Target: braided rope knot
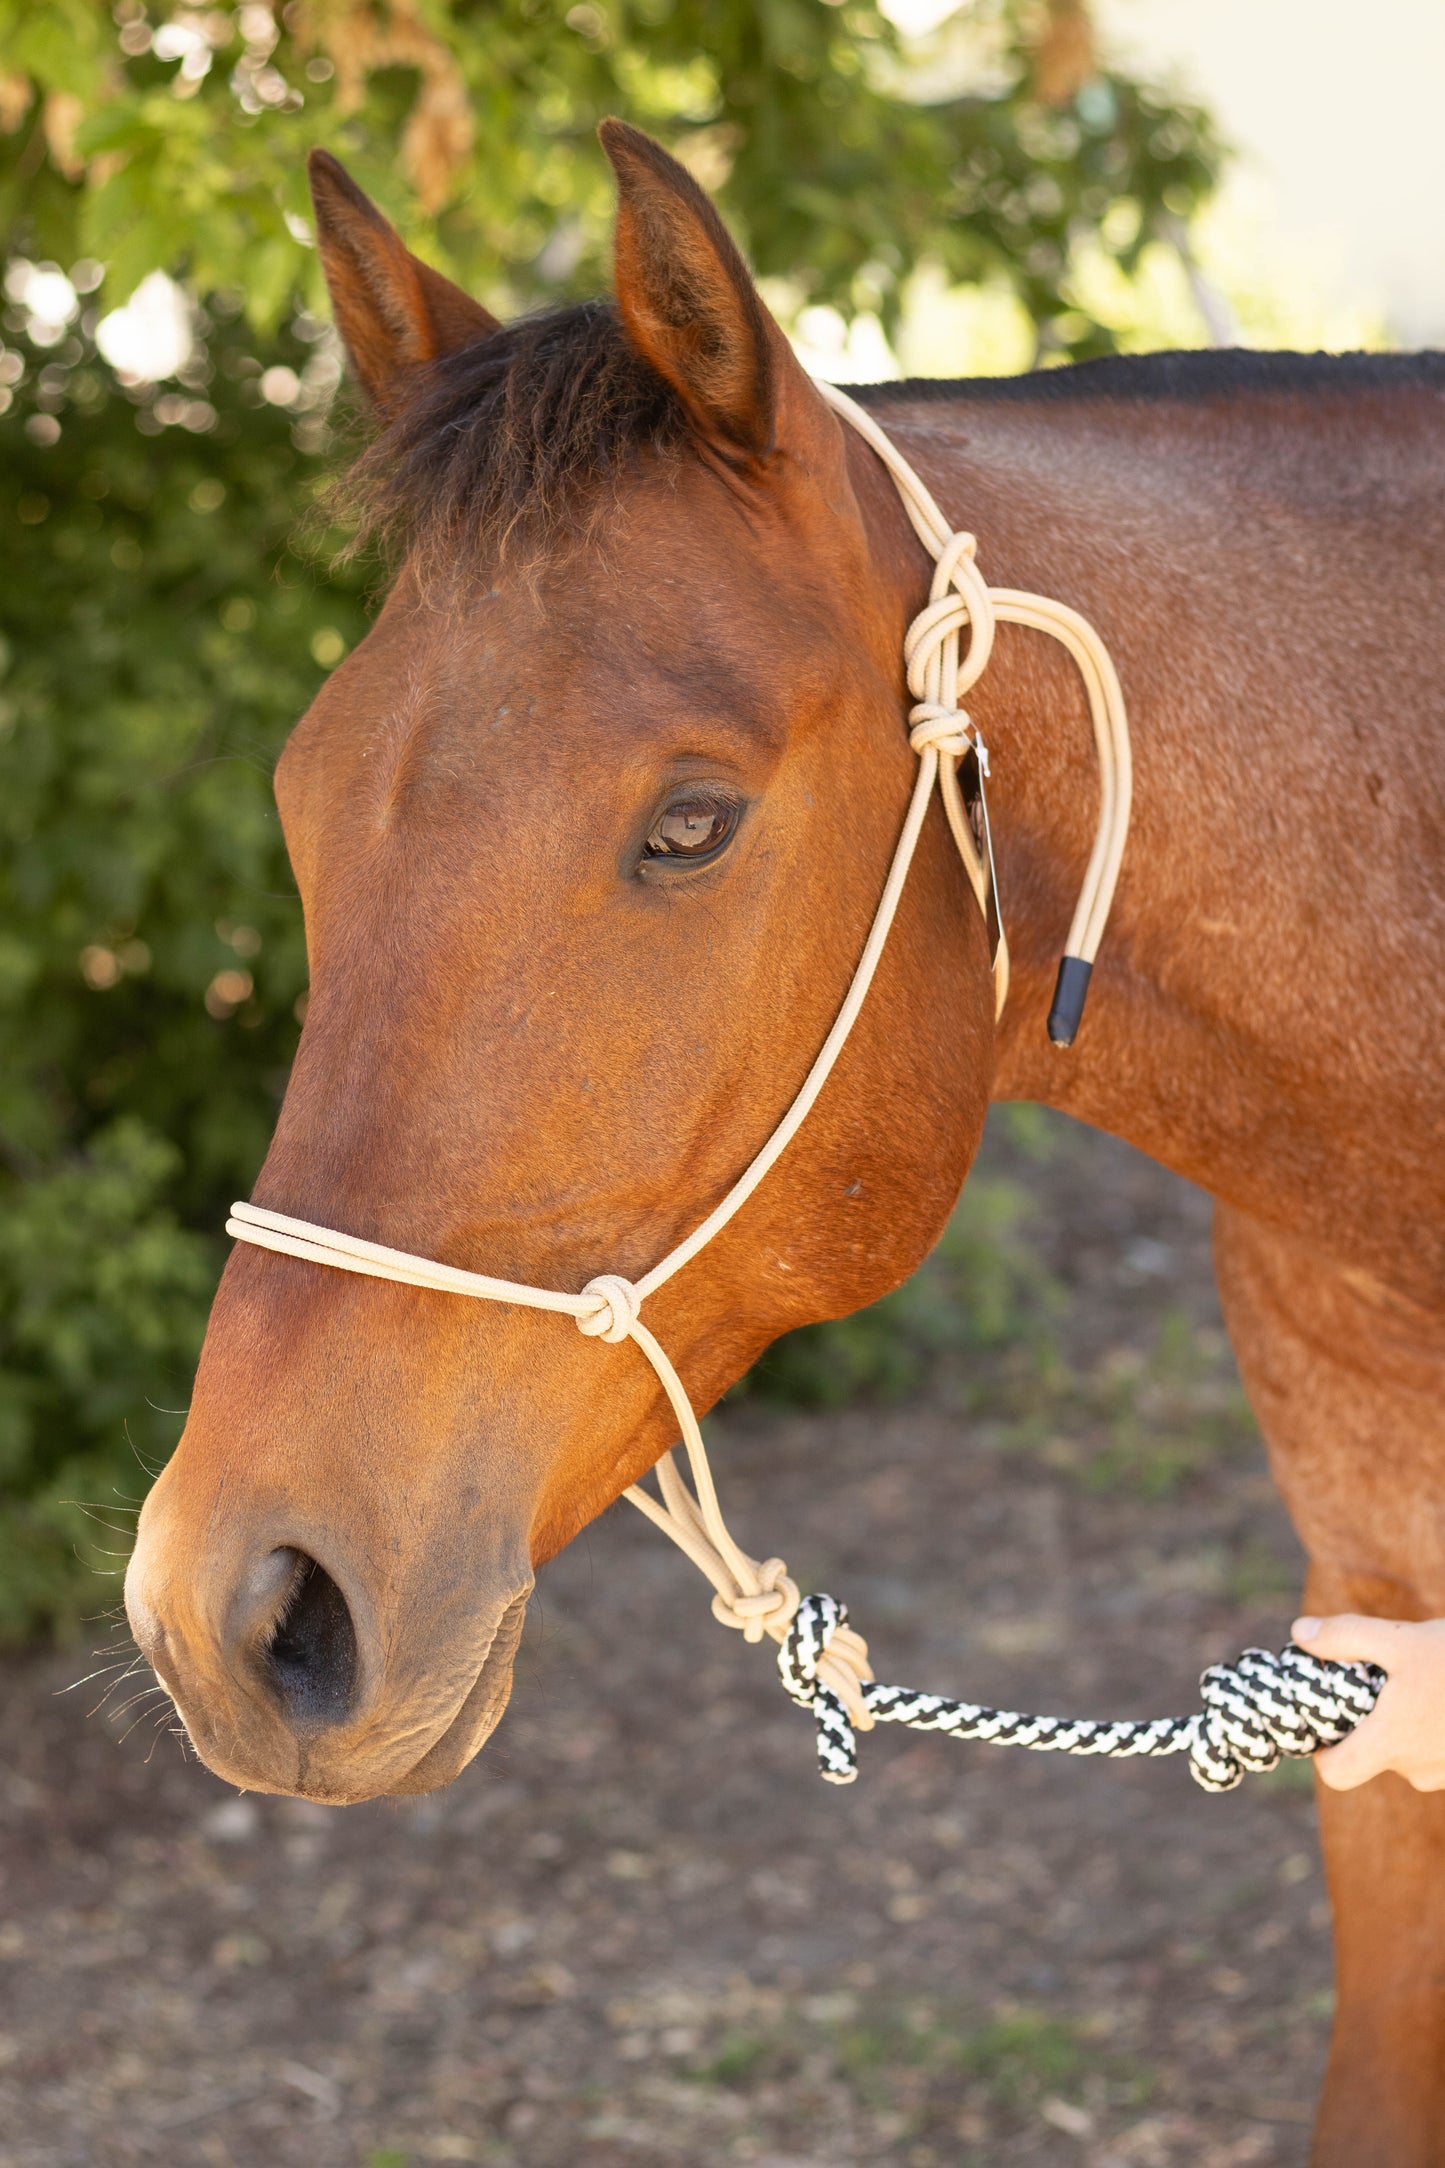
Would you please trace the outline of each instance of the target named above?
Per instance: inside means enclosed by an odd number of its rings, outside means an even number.
[[[734,1595],[716,1594],[712,1601],[712,1613],[719,1623],[740,1631],[747,1642],[756,1644],[768,1633],[781,1634],[795,1616],[801,1600],[798,1587],[788,1574],[783,1559],[771,1557],[756,1568],[760,1587],[755,1592],[740,1592]]]
[[[912,750],[919,756],[932,747],[940,754],[962,759],[972,750],[977,750],[986,774],[986,755],[972,720],[964,709],[921,699],[911,708],[909,740]]]
[[[1200,1677],[1202,1712],[1193,1719],[1189,1750],[1191,1773],[1205,1791],[1221,1792],[1234,1788],[1244,1774],[1271,1771],[1284,1757],[1303,1758],[1341,1742],[1373,1709],[1386,1675],[1380,1667],[1365,1663],[1339,1663],[1315,1657],[1290,1642],[1279,1653],[1252,1647],[1232,1662],[1212,1665]]]
[[[820,1773],[827,1782],[850,1783],[856,1778],[856,1730],[870,1731],[875,1721],[865,1694],[872,1677],[865,1640],[847,1624],[847,1607],[827,1594],[804,1597],[779,1652],[778,1667],[783,1687],[798,1705],[812,1710],[816,1724],[816,1742]]]
[[[577,1317],[578,1330],[585,1336],[596,1337],[615,1345],[629,1337],[640,1313],[641,1298],[634,1284],[620,1275],[604,1274],[593,1278],[581,1291],[583,1296],[596,1299],[597,1306],[591,1313]]]

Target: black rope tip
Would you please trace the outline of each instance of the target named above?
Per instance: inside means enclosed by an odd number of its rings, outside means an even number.
[[[1065,955],[1060,963],[1052,1005],[1046,1022],[1049,1040],[1058,1047],[1067,1048],[1073,1044],[1082,1016],[1093,967],[1091,963],[1077,957]]]

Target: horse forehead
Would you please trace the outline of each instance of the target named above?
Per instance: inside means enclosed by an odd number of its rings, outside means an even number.
[[[659,639],[656,626],[619,608],[610,617],[542,630],[535,642],[473,631],[425,670],[407,671],[374,716],[357,764],[366,771],[366,798],[385,821],[445,814],[479,796],[522,809],[583,775],[621,797],[677,755],[718,756],[725,764],[745,766],[780,749],[800,679],[811,680],[815,670],[795,653],[787,668],[759,647],[737,642],[727,624],[690,623],[676,641]]]
[[[541,564],[519,556],[478,574],[459,573],[439,598],[406,566],[370,633],[326,686],[292,737],[276,779],[290,838],[329,838],[358,813],[390,823],[401,814],[439,824],[479,792],[523,801],[532,795],[536,763],[552,749],[611,791],[627,788],[629,766],[670,750],[707,751],[779,753],[798,714],[815,707],[850,652],[848,581],[835,579],[833,521],[800,523],[764,501],[752,505],[707,473],[687,471],[672,485],[644,484],[594,534],[562,540]]]
[[[799,700],[837,668],[838,640],[830,614],[806,594],[780,610],[776,591],[751,595],[704,585],[680,608],[675,575],[648,580],[612,577],[518,591],[502,583],[482,591],[444,616],[413,609],[389,623],[389,610],[316,703],[287,750],[291,769],[330,784],[315,811],[340,810],[353,791],[340,788],[347,770],[354,790],[391,812],[442,789],[507,789],[510,778],[524,784],[538,760],[559,749],[620,777],[628,759],[712,748],[745,757],[752,747],[774,750]]]

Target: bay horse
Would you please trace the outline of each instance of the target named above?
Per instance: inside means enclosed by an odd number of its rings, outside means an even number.
[[[816,394],[701,189],[649,138],[610,122],[602,136],[617,177],[616,299],[501,324],[411,253],[332,159],[312,158],[319,245],[340,331],[379,431],[359,470],[365,519],[402,538],[401,569],[370,634],[328,680],[286,747],[275,781],[310,944],[311,1002],[257,1202],[451,1264],[561,1289],[649,1267],[723,1195],[799,1088],[855,969],[912,784],[899,648],[929,571],[886,474]],[[1085,702],[1068,661],[1035,634],[1008,627],[971,705],[994,752],[993,825],[1014,976],[996,1024],[986,929],[936,806],[874,986],[840,1062],[797,1141],[709,1251],[657,1293],[648,1318],[702,1410],[781,1332],[879,1298],[934,1244],[973,1157],[990,1098],[1041,1100],[1124,1138],[1214,1194],[1220,1291],[1242,1372],[1309,1562],[1308,1606],[1415,1618],[1445,1612],[1445,1161],[1439,1125],[1445,853],[1439,635],[1445,608],[1445,361],[1229,354],[1118,359],[1006,381],[884,386],[862,396],[953,517],[976,529],[987,577],[1067,600],[1105,635],[1128,694],[1136,755],[1133,834],[1079,1043],[1063,1053],[1044,1034],[1055,961],[1092,838],[1098,790]],[[220,1283],[182,1442],[146,1502],[126,1591],[132,1625],[206,1763],[236,1785],[339,1802],[429,1789],[455,1777],[499,1721],[533,1571],[655,1461],[674,1435],[657,1379],[632,1347],[588,1343],[564,1321],[237,1248]],[[1319,1801],[1337,1933],[1339,2004],[1314,2156],[1319,2168],[1422,2168],[1445,2161],[1445,1804],[1390,1777]]]

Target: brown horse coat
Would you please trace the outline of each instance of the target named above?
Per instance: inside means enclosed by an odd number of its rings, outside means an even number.
[[[887,479],[811,391],[701,192],[648,140],[611,123],[603,136],[619,177],[618,304],[505,330],[412,257],[333,163],[314,172],[323,256],[356,371],[386,427],[369,462],[374,506],[409,520],[409,556],[371,634],[326,685],[285,752],[277,787],[311,944],[311,1009],[257,1202],[477,1270],[569,1288],[606,1269],[637,1276],[706,1213],[775,1125],[830,1025],[872,915],[912,778],[898,658],[927,570]],[[935,809],[877,983],[837,1070],[798,1140],[726,1232],[647,1309],[701,1409],[781,1330],[878,1297],[935,1241],[973,1154],[989,1096],[1042,1099],[1127,1138],[1217,1196],[1220,1282],[1242,1369],[1311,1564],[1310,1606],[1416,1616],[1445,1612],[1445,1181],[1439,1089],[1445,826],[1438,646],[1445,592],[1445,365],[1432,360],[1173,355],[993,384],[888,387],[868,400],[952,516],[976,530],[988,580],[1058,595],[1109,641],[1131,707],[1136,769],[1134,832],[1078,1045],[1061,1055],[1043,1034],[1056,959],[1091,840],[1097,793],[1085,703],[1068,664],[1038,637],[1006,627],[973,707],[995,752],[994,825],[1015,982],[996,1032],[983,925]],[[183,1441],[147,1504],[126,1593],[136,1631],[211,1766],[245,1786],[344,1800],[447,1782],[497,1722],[532,1572],[670,1443],[662,1396],[636,1350],[583,1341],[566,1320],[464,1302],[240,1249],[222,1279]],[[1340,2008],[1315,2159],[1334,2168],[1422,2168],[1445,2159],[1445,1808],[1389,1778],[1321,1803],[1339,1931]],[[712,821],[723,843],[695,857],[652,844]]]

